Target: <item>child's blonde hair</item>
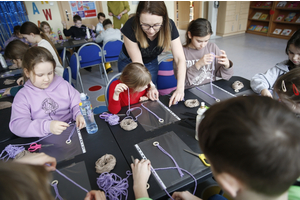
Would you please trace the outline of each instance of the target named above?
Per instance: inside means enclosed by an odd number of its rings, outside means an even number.
[[[300,104],[300,67],[296,67],[287,73],[283,75],[278,78],[274,85],[274,89],[275,91],[278,95],[280,99],[283,99],[289,101],[292,105],[296,106],[294,105]],[[296,108],[295,106],[294,109]]]
[[[39,63],[44,62],[48,62],[52,63],[53,67],[53,71],[55,70],[56,64],[54,59],[52,55],[46,48],[38,46],[36,46],[29,48],[29,49],[25,54],[22,61],[22,66],[24,70],[25,72],[25,69],[28,73],[33,72],[35,75],[34,70],[34,66]],[[24,76],[25,81],[27,80],[26,76]]]
[[[134,93],[139,87],[143,87],[147,85],[151,82],[151,75],[149,71],[143,64],[135,62],[134,62],[127,65],[126,66],[122,72],[122,73],[119,79],[120,79],[120,81],[128,86]]]

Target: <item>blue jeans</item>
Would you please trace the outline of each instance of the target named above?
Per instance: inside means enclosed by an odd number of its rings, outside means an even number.
[[[152,78],[152,82],[156,85],[158,72],[159,67],[158,66],[158,62],[157,58],[148,63],[144,64],[147,69],[148,69],[150,73]],[[119,55],[118,64],[118,68],[119,72],[123,71],[126,65],[132,62],[131,59],[126,56],[122,50]]]

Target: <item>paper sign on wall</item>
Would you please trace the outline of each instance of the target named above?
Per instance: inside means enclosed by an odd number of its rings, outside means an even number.
[[[96,6],[94,1],[69,1],[70,7],[72,12],[72,16],[76,15],[76,14],[80,16],[82,18],[88,18],[97,17],[97,13]]]

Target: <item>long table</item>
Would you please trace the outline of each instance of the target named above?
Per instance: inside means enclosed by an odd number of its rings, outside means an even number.
[[[96,160],[105,154],[111,154],[115,156],[117,163],[115,167],[111,172],[117,174],[123,178],[127,176],[125,171],[130,170],[130,164],[132,163],[131,156],[141,159],[141,156],[134,145],[163,135],[172,131],[194,152],[201,153],[198,143],[194,138],[195,132],[194,121],[188,121],[195,116],[198,108],[188,108],[184,106],[184,102],[179,102],[178,105],[171,106],[170,110],[182,120],[161,127],[151,131],[146,131],[139,122],[137,129],[130,131],[124,131],[119,125],[109,126],[106,122],[95,115],[95,119],[99,129],[97,133],[91,135],[87,133],[85,129],[80,130],[86,151],[87,152],[78,155],[71,159],[60,161],[57,166],[57,169],[63,169],[73,163],[77,163],[84,161],[89,179],[90,183],[91,189],[98,189],[96,178],[100,175],[95,172],[95,164]],[[214,85],[224,89],[224,96],[228,96],[228,92],[233,94],[229,96],[249,95],[253,93],[249,85],[249,81],[240,77],[232,77],[229,81],[221,80],[214,82]],[[32,142],[37,140],[37,138],[20,138],[14,135],[9,131],[8,126],[10,115],[10,109],[0,110],[1,121],[2,123],[1,135],[6,135],[0,144],[0,150],[2,150],[9,144],[16,144]],[[150,188],[147,191],[152,199],[166,199],[167,195],[161,188],[155,178],[151,174],[149,181]],[[194,180],[190,177],[166,188],[169,193],[178,190],[183,190],[194,187]],[[193,174],[199,183],[212,176],[210,168],[206,167],[199,172]],[[198,99],[200,102],[207,98],[205,94],[200,93],[196,95],[191,88],[185,91],[185,99]],[[236,93],[231,92],[231,84],[238,79],[245,84],[245,88]],[[134,199],[132,177],[129,177],[128,199]],[[167,106],[169,101],[170,96],[160,96],[161,103]],[[1,102],[5,100],[12,101],[12,97],[0,99]],[[128,108],[123,107],[120,113],[125,113]],[[208,102],[207,106],[212,106]],[[187,112],[191,115],[186,115]]]

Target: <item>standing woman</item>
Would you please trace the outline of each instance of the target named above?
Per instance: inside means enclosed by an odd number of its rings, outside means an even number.
[[[121,30],[123,34],[124,42],[120,56],[119,54],[118,67],[120,73],[126,65],[132,62],[137,62],[142,63],[147,67],[151,74],[153,83],[148,96],[151,100],[158,100],[158,92],[155,87],[158,70],[158,62],[157,58],[159,54],[161,54],[164,49],[167,49],[171,46],[172,53],[174,58],[174,61],[178,67],[177,82],[177,88],[170,99],[169,106],[176,103],[184,99],[184,86],[186,70],[186,63],[184,54],[178,31],[173,20],[169,19],[166,7],[164,1],[140,1],[137,8],[136,15],[127,21]]]
[[[130,7],[128,1],[107,1],[108,10],[109,14],[109,16],[113,16],[113,22],[114,28],[119,29],[123,27],[121,27],[122,23],[124,25],[128,19],[128,12],[130,11]]]

